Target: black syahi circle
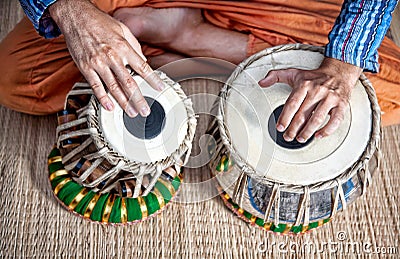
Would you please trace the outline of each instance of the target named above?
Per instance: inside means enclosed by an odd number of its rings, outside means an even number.
[[[154,99],[150,97],[145,96],[144,98],[150,107],[151,111],[148,117],[142,117],[140,114],[133,118],[129,117],[124,111],[123,118],[124,124],[127,130],[134,136],[140,139],[152,139],[159,135],[163,129],[165,124],[165,113],[164,109],[159,102]]]
[[[278,145],[284,148],[293,149],[297,149],[302,148],[310,144],[314,137],[314,136],[308,139],[305,143],[302,143],[298,142],[295,138],[293,141],[287,142],[283,137],[284,132],[279,132],[276,128],[276,123],[283,109],[284,105],[280,105],[282,106],[277,107],[270,116],[268,122],[268,130],[271,137]]]

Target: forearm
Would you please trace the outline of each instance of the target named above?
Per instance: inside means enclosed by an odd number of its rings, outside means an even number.
[[[153,73],[141,51],[141,46],[131,33],[127,27],[109,15],[101,11],[88,0],[59,0],[49,7],[49,12],[64,34],[66,44],[73,59],[83,75],[91,86],[94,94],[103,107],[110,111],[114,109],[114,103],[110,98],[110,93],[118,103],[130,117],[135,117],[139,112],[141,116],[148,116],[150,109],[139,88],[125,66],[129,66],[141,76],[156,90],[163,90],[164,84],[158,76]]]
[[[378,54],[377,50],[381,43],[390,25],[392,13],[397,3],[397,0],[389,0],[385,1],[373,0],[360,0],[352,1],[346,0],[343,5],[341,12],[334,25],[329,35],[329,42],[326,47],[325,55],[362,68],[367,71],[378,72],[379,67],[378,62]]]

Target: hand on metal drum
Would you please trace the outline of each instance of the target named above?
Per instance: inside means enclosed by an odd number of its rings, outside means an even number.
[[[136,82],[132,78],[125,66],[129,66],[149,83],[155,90],[162,90],[164,85],[159,77],[155,74],[148,64],[141,50],[141,46],[127,27],[107,14],[103,13],[87,0],[78,0],[79,9],[75,1],[58,1],[49,8],[50,14],[60,28],[64,35],[69,50],[72,57],[83,75],[91,86],[96,96],[103,107],[110,111],[114,109],[113,103],[107,95],[105,85],[118,103],[125,111],[129,116],[134,117],[139,113],[143,116],[147,116],[150,112],[150,108],[143,97]]]
[[[361,74],[362,69],[335,59],[329,58],[325,58],[320,67],[314,70],[290,69],[286,69],[270,71],[265,78],[259,81],[259,85],[263,87],[268,87],[276,83],[285,83],[291,86],[293,90],[286,101],[284,108],[277,122],[277,130],[281,132],[285,132],[283,136],[286,141],[292,141],[295,137],[299,143],[305,143],[314,133],[316,138],[321,138],[332,134],[339,126],[344,117],[345,112],[349,105],[349,101],[352,90]]]

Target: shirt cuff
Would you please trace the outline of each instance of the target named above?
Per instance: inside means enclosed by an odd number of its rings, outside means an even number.
[[[47,8],[58,0],[38,0],[34,1],[30,0],[20,0],[20,4],[28,18],[30,19],[34,27],[40,35],[46,38],[53,38],[59,36],[61,32],[54,20],[51,17]]]
[[[342,55],[340,46],[335,46],[332,44],[328,44],[325,48],[325,57],[333,58],[341,61],[347,63],[363,68],[363,71],[366,72],[378,73],[379,71],[378,54],[377,52],[371,55],[368,59],[363,60],[357,59],[358,53],[353,53],[350,55]]]
[[[46,38],[54,38],[59,36],[60,34],[61,36],[61,32],[58,26],[52,18],[47,8],[39,20],[39,24],[38,31],[40,35]]]
[[[349,63],[362,68],[366,71],[375,73],[379,72],[378,55],[378,49],[385,36],[386,32],[390,25],[391,19],[391,15],[397,4],[397,0],[387,0],[383,1],[379,0],[345,0],[342,6],[342,9],[329,35],[329,42],[326,47],[325,52],[325,56],[337,59],[343,62]]]

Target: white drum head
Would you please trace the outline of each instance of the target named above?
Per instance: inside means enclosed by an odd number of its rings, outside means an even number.
[[[138,75],[133,77],[140,89],[143,95],[146,99],[150,100],[149,105],[153,111],[153,105],[161,106],[165,116],[161,126],[159,125],[161,131],[147,137],[135,135],[130,132],[127,125],[124,121],[124,112],[111,95],[110,96],[114,103],[115,109],[111,113],[102,107],[100,109],[99,116],[102,133],[110,146],[117,152],[131,161],[146,163],[150,163],[162,160],[170,156],[177,149],[183,141],[188,131],[188,117],[186,109],[180,97],[172,87],[166,84],[163,91],[159,92],[150,87],[146,81]],[[151,120],[151,115],[145,119]]]
[[[231,142],[236,153],[262,177],[273,182],[298,185],[309,185],[335,178],[349,168],[362,154],[369,141],[372,123],[371,118],[372,111],[368,97],[363,85],[359,80],[352,93],[350,104],[350,108],[347,112],[344,120],[338,130],[330,136],[320,139],[314,139],[306,146],[296,149],[288,149],[277,144],[268,129],[268,120],[275,109],[284,104],[291,91],[291,87],[285,84],[279,83],[267,88],[258,87],[258,81],[264,78],[268,71],[289,68],[314,69],[318,67],[323,58],[321,53],[302,50],[286,50],[263,56],[247,65],[241,73],[232,81],[228,81],[231,88],[226,99],[224,120]]]

